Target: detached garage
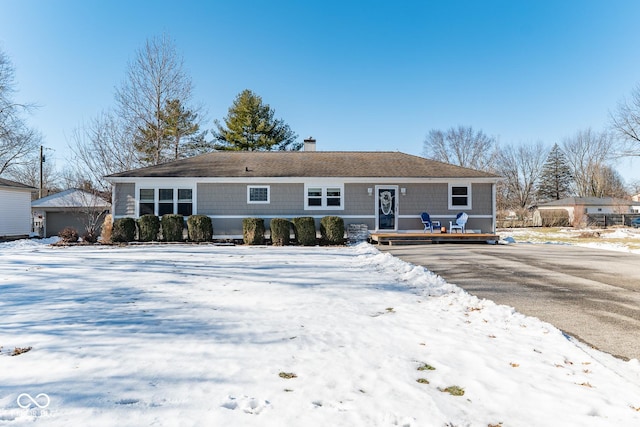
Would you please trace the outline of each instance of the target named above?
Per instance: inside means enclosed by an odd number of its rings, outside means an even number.
[[[16,182],[0,178],[0,239],[28,237],[31,231],[31,194],[36,188]]]
[[[34,201],[30,204],[35,226],[38,230],[39,234],[45,237],[57,236],[60,231],[68,227],[76,229],[81,237],[89,227],[93,228],[99,233],[105,216],[110,211],[110,203],[99,196],[80,189],[69,189]]]

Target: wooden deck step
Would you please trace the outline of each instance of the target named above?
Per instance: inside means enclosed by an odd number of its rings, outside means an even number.
[[[390,246],[395,245],[414,245],[433,244],[433,241],[430,239],[388,239],[387,241]]]

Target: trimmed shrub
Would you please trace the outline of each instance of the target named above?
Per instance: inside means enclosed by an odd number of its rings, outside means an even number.
[[[260,245],[264,244],[265,240],[264,236],[265,232],[264,220],[260,218],[243,218],[243,240],[245,244],[250,245]]]
[[[213,234],[213,230],[211,218],[205,215],[192,215],[187,218],[188,237],[190,241],[199,242],[207,241],[211,241]]]
[[[136,232],[136,221],[132,218],[125,217],[127,218],[120,218],[114,221],[112,230],[111,239],[112,242],[130,242],[135,240]]]
[[[107,243],[111,242],[113,223],[112,215],[111,214],[107,214],[104,219],[101,232],[101,239],[102,243]]]
[[[66,227],[58,233],[58,237],[60,237],[64,243],[73,243],[78,241],[79,237],[78,231],[74,228],[70,227]]]
[[[284,246],[289,245],[290,241],[291,223],[289,220],[282,218],[275,218],[270,221],[270,227],[271,239],[272,245],[277,246]]]
[[[184,217],[178,214],[166,214],[161,217],[161,223],[163,240],[169,242],[178,242],[183,241]]]
[[[141,216],[138,220],[138,229],[139,231],[138,240],[144,242],[157,241],[160,230],[160,221],[158,217],[151,214]]]
[[[298,243],[303,246],[314,246],[317,242],[316,235],[315,220],[311,217],[298,217],[292,219],[291,223],[292,222],[294,229],[295,238]]]
[[[325,244],[338,245],[344,244],[344,232],[345,234],[344,222],[342,218],[337,216],[326,216],[321,219],[320,224],[320,228],[322,239]]]

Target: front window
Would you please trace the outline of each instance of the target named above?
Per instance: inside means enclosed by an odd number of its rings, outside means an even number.
[[[167,214],[179,214],[183,216],[189,216],[193,214],[193,189],[187,189],[163,188],[158,189],[150,188],[141,188],[139,191],[139,216],[147,214],[161,216]]]
[[[459,185],[449,184],[449,209],[471,209],[471,184]]]
[[[148,214],[154,215],[155,211],[155,189],[140,189],[139,194],[139,214],[140,216]]]
[[[339,210],[344,209],[344,190],[342,186],[305,186],[305,209],[314,210],[332,210],[330,209]]]
[[[159,197],[158,212],[158,216],[162,216],[166,214],[174,214],[174,199],[173,201],[174,195],[174,189],[159,189]]]
[[[266,204],[270,203],[270,186],[247,186],[247,203],[251,204],[255,203],[259,203]]]
[[[307,191],[307,198],[308,206],[311,207],[318,207],[322,206],[322,192],[323,194],[322,188],[309,188]]]
[[[192,189],[178,189],[178,206],[177,213],[183,216],[188,216],[192,215],[193,211]]]
[[[327,206],[333,206],[331,207],[337,206],[338,208],[341,204],[341,189],[339,188],[327,188]]]

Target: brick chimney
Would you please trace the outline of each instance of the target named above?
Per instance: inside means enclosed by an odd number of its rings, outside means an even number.
[[[310,138],[304,139],[304,146],[303,151],[307,152],[316,151],[316,141],[312,136],[308,137]]]

